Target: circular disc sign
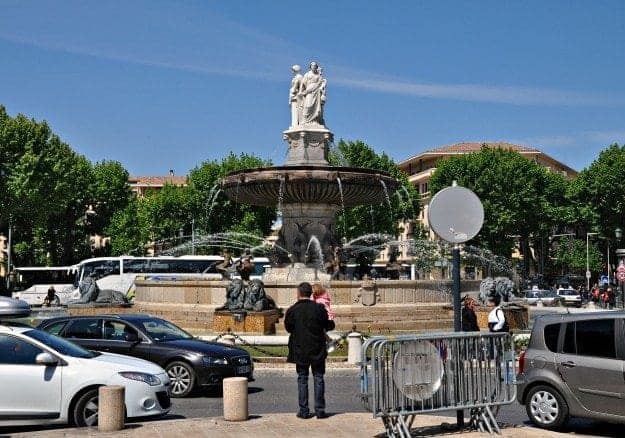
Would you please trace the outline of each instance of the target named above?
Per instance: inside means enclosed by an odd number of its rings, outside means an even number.
[[[484,213],[482,203],[475,193],[464,187],[456,186],[452,186],[439,191],[431,200],[428,211],[428,218],[430,226],[435,233],[442,239],[452,243],[463,243],[471,239],[477,235],[483,225]]]

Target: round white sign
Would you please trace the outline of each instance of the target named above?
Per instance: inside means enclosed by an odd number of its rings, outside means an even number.
[[[457,186],[452,186],[444,189],[435,194],[430,203],[428,211],[428,217],[429,223],[433,231],[442,239],[452,243],[463,243],[475,237],[479,232],[483,224],[484,214],[482,203],[475,193],[465,187]]]

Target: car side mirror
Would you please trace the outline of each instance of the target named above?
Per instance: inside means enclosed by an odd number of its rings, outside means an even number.
[[[51,354],[47,352],[42,352],[37,355],[35,359],[36,364],[48,366],[57,365],[59,361],[58,359]]]
[[[124,337],[125,341],[133,343],[137,343],[141,341],[140,340],[139,337],[137,333],[125,333]]]

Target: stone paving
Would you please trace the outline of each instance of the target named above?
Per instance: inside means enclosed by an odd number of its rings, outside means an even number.
[[[16,438],[36,437],[50,438],[95,436],[100,437],[157,438],[165,438],[181,436],[185,438],[204,437],[234,438],[291,437],[321,438],[382,437],[386,436],[381,419],[373,419],[372,414],[362,413],[338,413],[321,420],[314,418],[304,420],[296,418],[294,414],[275,414],[251,415],[250,420],[239,422],[228,422],[219,417],[212,418],[180,419],[154,421],[127,424],[123,431],[106,433],[98,433],[97,428],[87,429],[64,428],[12,433],[8,436]],[[448,426],[449,417],[442,417],[421,415],[416,417],[412,431],[412,437],[444,436],[483,437],[487,435],[476,431],[458,431]],[[525,426],[502,426],[502,436],[512,438],[551,438],[571,436],[567,433],[551,432]],[[593,436],[576,433],[575,437],[584,437]],[[7,436],[0,430],[0,437]]]

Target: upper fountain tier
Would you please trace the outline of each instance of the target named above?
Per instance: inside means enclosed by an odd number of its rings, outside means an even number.
[[[330,204],[348,207],[366,204],[377,204],[385,202],[397,187],[397,181],[388,174],[377,170],[347,167],[298,165],[249,169],[232,173],[222,180],[222,188],[228,197],[236,202],[243,202],[255,205],[273,207],[283,204],[305,203]]]

